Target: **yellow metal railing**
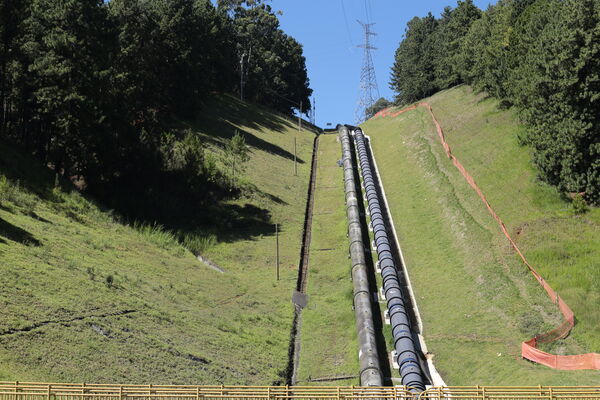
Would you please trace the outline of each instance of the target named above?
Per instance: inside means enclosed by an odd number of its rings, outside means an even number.
[[[311,386],[231,386],[217,385],[213,386],[171,385],[112,385],[12,382],[0,382],[0,400],[210,400],[214,399],[271,400],[297,399],[302,400],[316,400],[391,399],[413,399],[414,397],[409,391],[401,387],[333,387]]]
[[[214,399],[255,400],[385,400],[509,400],[537,400],[542,399],[551,400],[564,399],[575,400],[600,399],[600,386],[592,387],[561,387],[557,386],[501,387],[484,386],[462,387],[432,387],[417,395],[405,387],[401,387],[299,386],[227,386],[221,385],[205,386],[183,385],[112,385],[90,384],[39,383],[33,382],[0,382],[0,400],[210,400]]]
[[[430,388],[420,394],[419,399],[436,400],[509,400],[532,400],[545,399],[549,400],[558,399],[570,399],[574,400],[595,399],[600,399],[600,386],[590,387],[537,386],[493,387],[495,386],[477,386],[473,387],[436,387]]]

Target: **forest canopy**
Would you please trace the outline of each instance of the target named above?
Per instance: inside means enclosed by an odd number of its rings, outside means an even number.
[[[484,11],[479,10],[471,0],[458,1],[456,8],[446,7],[439,19],[430,14],[424,17],[415,17],[409,22],[402,40],[396,52],[389,85],[396,92],[396,104],[405,105],[457,84],[464,83],[499,99],[504,107],[516,107],[522,120],[528,126],[527,135],[518,139],[532,148],[534,161],[543,180],[558,187],[562,192],[585,193],[586,200],[596,203],[600,201],[600,0],[501,0]]]

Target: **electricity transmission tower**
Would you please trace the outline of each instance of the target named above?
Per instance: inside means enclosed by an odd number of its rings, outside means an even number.
[[[376,36],[377,34],[370,29],[375,23],[364,23],[358,20],[357,21],[364,29],[364,43],[356,47],[364,48],[363,61],[360,79],[360,95],[355,114],[356,122],[359,123],[366,121],[366,109],[372,106],[375,102],[380,97],[371,54],[371,50],[377,50],[377,48],[371,45],[371,36]]]

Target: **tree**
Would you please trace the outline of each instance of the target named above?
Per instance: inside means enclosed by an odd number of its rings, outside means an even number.
[[[521,115],[530,127],[525,142],[534,148],[533,157],[542,177],[549,182],[568,192],[585,192],[588,199],[596,203],[600,198],[600,107],[597,100],[600,96],[600,8],[598,2],[591,0],[540,0],[533,5],[517,29],[518,44],[517,54],[525,58],[513,74],[515,104],[521,109]]]
[[[7,70],[9,59],[9,49],[12,47],[15,27],[14,28],[14,23],[7,0],[0,0],[0,108],[0,136],[4,136],[6,129],[6,120],[8,111],[7,102],[8,76]]]
[[[461,64],[460,59],[461,44],[469,31],[473,23],[481,17],[481,11],[474,5],[472,0],[467,0],[463,1],[459,0],[456,9],[446,8],[434,34],[434,41],[435,57],[434,61],[435,71],[436,86],[442,89],[450,87],[462,82]]]
[[[235,46],[236,40],[234,27],[225,10],[214,6],[210,0],[195,0],[194,9],[199,26],[201,40],[196,40],[197,51],[204,63],[202,74],[208,89],[232,92],[237,88],[238,82],[237,65],[239,61],[235,52]]]
[[[23,23],[28,14],[29,4],[28,0],[16,2],[8,0],[0,0],[0,136],[6,136],[10,133],[16,134],[16,130],[14,126],[9,126],[11,119],[16,117],[21,109],[19,95],[20,90],[23,83],[20,79],[24,72],[25,68],[23,61],[23,55],[21,51],[20,46],[23,36]]]
[[[475,67],[478,72],[474,81],[476,88],[484,91],[502,100],[507,100],[506,92],[508,72],[508,56],[510,41],[510,16],[511,12],[509,2],[501,0],[495,5],[490,7],[486,12],[485,27],[486,36],[481,47],[482,55],[476,59],[477,64]]]
[[[461,77],[462,81],[471,85],[476,85],[481,91],[481,87],[477,86],[484,74],[485,66],[484,62],[486,49],[491,34],[490,29],[490,18],[485,12],[481,18],[473,22],[468,32],[460,43],[459,52],[457,59],[457,64]]]
[[[109,5],[111,19],[117,30],[117,41],[112,69],[115,91],[119,93],[123,100],[125,118],[132,123],[151,129],[148,125],[155,121],[156,112],[161,108],[161,94],[158,83],[163,79],[168,79],[167,75],[161,77],[161,63],[158,40],[156,34],[158,27],[154,17],[143,1],[139,0],[112,0]]]
[[[367,120],[368,119],[372,118],[375,114],[382,110],[392,106],[394,104],[393,103],[382,97],[376,101],[373,105],[367,108],[365,112],[366,116]]]
[[[437,26],[437,20],[429,13],[425,18],[416,17],[408,22],[404,38],[396,51],[390,82],[390,88],[396,92],[396,103],[400,105],[410,103],[434,93],[438,88],[435,84],[435,78],[433,60],[433,45],[432,36]]]
[[[25,35],[22,47],[29,63],[28,78],[33,89],[31,98],[27,99],[33,111],[33,122],[37,127],[35,140],[46,160],[54,164],[58,172],[63,169],[74,173],[85,173],[89,165],[96,163],[95,144],[103,138],[102,121],[105,116],[102,109],[108,59],[104,45],[106,41],[106,20],[104,2],[100,0],[66,0],[59,2],[51,0],[32,0],[29,16],[25,22]]]
[[[280,77],[277,88],[271,89],[277,91],[278,96],[270,96],[271,100],[270,105],[274,108],[287,114],[291,113],[293,108],[296,108],[304,114],[311,109],[310,97],[313,91],[309,87],[309,82],[305,58],[303,55],[302,45],[293,38],[280,31],[275,34],[277,38],[275,48],[275,52],[281,54],[282,61],[280,72]],[[303,106],[301,110],[295,105],[299,103]]]
[[[465,81],[472,83],[479,90],[484,91],[503,101],[505,105],[510,105],[512,97],[510,92],[512,87],[510,75],[519,59],[514,58],[512,49],[515,41],[514,26],[521,15],[534,0],[500,0],[496,5],[490,6],[483,16],[481,20],[475,22],[464,39],[459,58],[459,63],[463,66],[465,73]]]
[[[310,109],[310,103],[309,98],[312,93],[307,76],[305,59],[302,54],[302,46],[294,39],[285,34],[279,27],[279,22],[277,16],[269,6],[260,2],[229,1],[220,3],[227,5],[229,12],[232,16],[237,44],[236,49],[238,61],[238,76],[242,76],[244,98],[253,101],[263,104],[288,114],[294,108],[299,109],[301,102],[303,113]]]
[[[236,187],[236,175],[238,175],[244,171],[246,162],[250,159],[250,154],[243,135],[236,131],[234,136],[226,142],[225,151],[227,161],[231,164],[232,172],[232,187]]]

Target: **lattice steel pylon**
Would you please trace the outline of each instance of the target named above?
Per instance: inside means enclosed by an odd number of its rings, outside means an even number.
[[[356,124],[366,121],[366,110],[374,104],[376,100],[380,97],[371,54],[371,50],[377,50],[377,48],[371,45],[371,36],[376,36],[377,34],[370,29],[375,23],[364,23],[361,21],[357,20],[364,30],[364,43],[356,47],[364,49],[363,61],[360,79],[360,94],[355,114]]]

